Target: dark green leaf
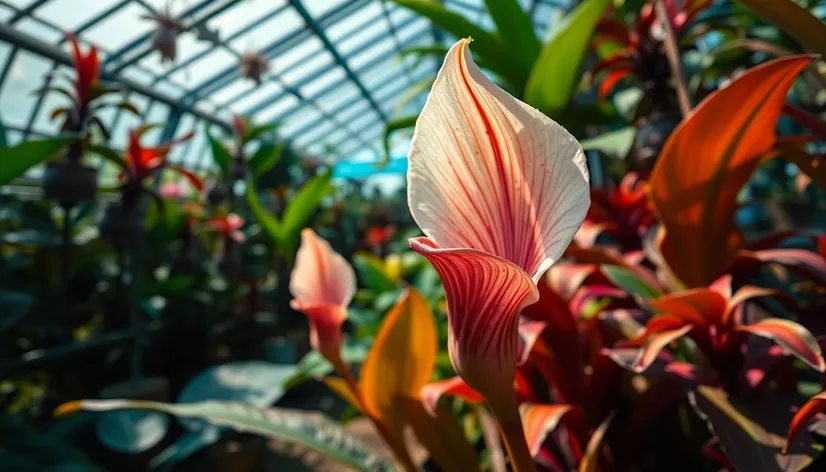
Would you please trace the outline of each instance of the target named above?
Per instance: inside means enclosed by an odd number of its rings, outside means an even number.
[[[131,113],[136,116],[140,116],[141,114],[139,110],[132,104],[128,102],[124,101],[119,103],[115,105],[115,107],[125,111],[127,111]]]
[[[280,244],[280,223],[276,217],[265,208],[261,204],[252,179],[248,179],[246,191],[247,201],[253,214],[265,233],[277,248]]]
[[[598,136],[581,141],[581,144],[584,150],[599,150],[614,158],[624,158],[629,152],[634,143],[636,133],[636,129],[633,125],[627,127],[605,133]]]
[[[580,66],[588,49],[594,28],[603,11],[611,0],[585,0],[573,11],[566,16],[560,25],[554,28],[553,35],[544,47],[532,69],[525,90],[524,97],[525,101],[551,117],[558,116],[567,106],[575,92],[581,76]]]
[[[12,147],[0,148],[0,185],[7,184],[16,178],[24,174],[30,168],[52,157],[75,138],[70,137],[60,137],[47,139],[27,141]]]
[[[309,180],[289,199],[282,216],[280,227],[283,254],[288,261],[292,261],[298,246],[301,231],[308,223],[322,201],[333,189],[331,185],[332,171],[327,169]]]
[[[250,170],[255,177],[259,177],[275,166],[278,162],[282,154],[283,148],[283,143],[278,143],[276,144],[263,144],[248,162],[248,166]]]
[[[113,149],[100,145],[93,145],[88,148],[92,152],[99,155],[105,159],[115,164],[123,170],[129,169],[125,160],[118,152]]]
[[[273,131],[277,128],[278,124],[276,123],[270,123],[254,126],[249,126],[246,132],[243,137],[243,142],[245,143],[253,140],[268,132]]]
[[[33,297],[27,293],[23,292],[9,291],[0,291],[0,333],[12,327],[24,317],[34,301]]]
[[[518,1],[514,0],[485,0],[486,7],[499,33],[500,37],[505,38],[511,52],[525,70],[530,70],[533,66],[539,55],[541,44],[534,30],[534,24],[530,16],[523,10]]]
[[[393,120],[387,123],[385,127],[384,142],[385,155],[383,161],[381,161],[380,165],[386,165],[390,160],[392,156],[390,154],[390,136],[395,132],[404,129],[414,128],[419,115],[413,115]]]
[[[229,151],[222,143],[212,136],[212,135],[207,128],[206,133],[211,149],[213,159],[221,174],[227,180],[230,176],[230,170],[231,156]]]
[[[632,295],[637,295],[645,299],[657,298],[663,294],[659,289],[651,285],[636,274],[625,268],[613,265],[601,265],[601,272],[608,278],[611,283]]]

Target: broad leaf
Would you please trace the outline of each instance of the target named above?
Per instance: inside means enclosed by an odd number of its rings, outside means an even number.
[[[576,435],[580,441],[584,440],[587,427],[583,411],[577,405],[560,405],[523,403],[519,409],[528,446],[532,456],[537,457],[543,444],[549,435],[565,420],[572,429],[572,433]]]
[[[614,131],[607,132],[595,137],[584,140],[581,143],[584,150],[598,150],[603,152],[613,158],[621,159],[627,156],[634,143],[636,132],[636,128],[632,126],[628,126]]]
[[[210,144],[213,160],[222,175],[227,180],[230,176],[230,166],[232,158],[228,149],[208,131],[208,128],[205,133]]]
[[[640,297],[644,300],[660,297],[662,294],[661,290],[635,273],[625,268],[612,265],[602,265],[601,270],[611,283],[632,295]]]
[[[602,13],[611,0],[586,0],[565,17],[560,25],[554,28],[554,33],[542,50],[530,73],[525,89],[524,96],[525,101],[551,117],[558,116],[567,106],[582,75],[580,69],[585,54],[588,49],[594,28]]]
[[[263,144],[250,159],[247,166],[255,177],[259,177],[275,166],[278,162],[282,154],[283,148],[283,143],[278,143],[276,144]]]
[[[294,256],[298,246],[301,230],[306,227],[322,201],[334,189],[331,185],[332,170],[326,170],[307,181],[288,201],[280,222],[280,239],[282,251],[290,262]]]
[[[395,432],[401,432],[404,422],[404,418],[399,416],[397,401],[401,398],[418,398],[420,389],[430,380],[435,364],[438,347],[438,339],[433,314],[426,300],[414,289],[408,289],[386,316],[360,372],[360,382],[366,408],[379,417]]]
[[[246,187],[246,197],[251,211],[260,225],[263,231],[277,247],[280,243],[280,224],[277,218],[266,209],[261,203],[257,193],[252,179],[248,179]]]
[[[783,434],[792,417],[791,407],[782,396],[772,396],[770,401],[753,404],[746,404],[727,395],[722,389],[706,386],[698,386],[696,391],[690,393],[690,400],[696,412],[705,419],[710,430],[718,437],[727,457],[739,471],[760,472],[795,472],[803,470],[810,464],[817,453],[811,446],[798,443],[794,444],[789,455],[780,454],[785,442]]]
[[[334,366],[316,350],[311,350],[297,363],[297,373],[285,381],[285,388],[292,388],[312,378],[319,379],[334,371]],[[357,343],[349,342],[345,342],[342,347],[341,352],[342,361],[347,365],[358,364],[362,364],[368,353],[369,344],[362,342]]]
[[[89,147],[89,151],[99,155],[103,158],[116,165],[120,170],[124,170],[128,169],[128,165],[123,157],[120,153],[113,149],[105,146],[99,145],[93,145]]]
[[[820,20],[792,0],[735,0],[745,6],[799,41],[807,50],[826,56],[826,25]]]
[[[511,52],[526,70],[530,70],[540,54],[541,43],[534,30],[534,24],[531,18],[522,8],[517,0],[485,0],[486,7],[501,37],[506,39]]]
[[[744,243],[734,219],[737,194],[756,168],[761,157],[771,149],[775,141],[775,126],[786,96],[798,73],[812,61],[812,57],[796,56],[775,60],[753,68],[704,100],[677,128],[668,139],[653,170],[650,185],[650,195],[665,231],[661,246],[663,256],[674,273],[682,282],[691,287],[706,286],[724,272]]]
[[[338,424],[320,415],[312,415],[301,411],[276,408],[259,408],[237,403],[213,401],[185,404],[172,404],[156,402],[131,400],[116,400],[102,401],[85,400],[63,404],[55,414],[64,414],[80,410],[107,411],[126,409],[151,410],[172,414],[178,417],[201,420],[220,427],[229,427],[242,432],[249,432],[306,446],[345,465],[361,471],[390,470],[384,459],[366,448],[359,439],[347,432]]]
[[[59,137],[47,139],[27,141],[12,147],[6,147],[0,148],[0,185],[5,185],[23,174],[32,167],[52,157],[56,154],[65,146],[71,142],[74,138],[68,137]]]
[[[385,292],[396,289],[397,285],[394,281],[385,271],[383,261],[379,258],[371,254],[364,252],[357,252],[353,258],[353,265],[358,273],[358,280],[365,286],[379,293]]]
[[[396,4],[409,9],[427,18],[437,27],[451,34],[456,38],[472,37],[473,41],[472,49],[493,72],[517,89],[522,89],[527,80],[530,69],[530,64],[525,67],[521,64],[508,45],[498,36],[474,24],[458,13],[452,12],[439,3],[431,0],[391,0]]]

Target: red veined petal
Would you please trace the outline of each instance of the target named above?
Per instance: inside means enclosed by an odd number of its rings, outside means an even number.
[[[466,248],[481,251],[506,259],[528,273],[535,284],[550,265],[560,258],[584,219],[590,201],[587,169],[582,148],[570,133],[534,108],[513,98],[488,79],[471,59],[467,40],[460,40],[449,51],[416,125],[409,155],[408,182],[408,201],[413,217],[426,236],[443,248]]]
[[[458,397],[469,403],[481,403],[483,399],[482,395],[477,392],[467,385],[461,377],[457,376],[451,378],[430,383],[421,388],[420,393],[423,405],[429,414],[435,415],[437,402],[442,396],[446,395]]]
[[[318,236],[309,227],[301,231],[301,243],[295,259],[295,264],[290,277],[290,291],[298,305],[328,305],[346,307],[350,302],[356,291],[356,281],[353,269],[347,261],[339,254],[334,251],[328,242]]]
[[[753,324],[737,326],[735,329],[773,340],[799,359],[820,372],[826,371],[826,365],[820,347],[811,332],[801,325],[792,321],[778,318],[768,318]]]
[[[813,417],[817,414],[826,410],[826,392],[821,392],[808,400],[795,415],[790,424],[785,444],[782,453],[787,455],[790,444],[801,428]]]
[[[601,81],[599,89],[599,95],[600,99],[605,100],[618,82],[631,74],[631,69],[627,67],[619,67],[612,71]]]
[[[409,241],[412,249],[426,257],[435,268],[441,279],[445,290],[448,309],[448,351],[455,370],[470,386],[484,395],[489,402],[504,401],[513,395],[513,385],[518,357],[518,313],[521,308],[538,301],[538,291],[531,278],[518,266],[500,257],[471,249],[441,249],[432,241],[426,238],[414,238]]]

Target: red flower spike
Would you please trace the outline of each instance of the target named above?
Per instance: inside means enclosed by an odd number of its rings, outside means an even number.
[[[216,232],[230,237],[237,242],[243,242],[245,239],[245,235],[240,230],[244,224],[244,219],[236,214],[232,213],[222,217],[214,217],[207,220],[208,223],[212,229]]]
[[[97,50],[93,45],[85,56],[83,55],[76,38],[71,34],[65,35],[73,48],[73,60],[77,76],[75,86],[78,105],[82,107],[88,105],[91,95],[91,86],[100,80],[100,68]]]

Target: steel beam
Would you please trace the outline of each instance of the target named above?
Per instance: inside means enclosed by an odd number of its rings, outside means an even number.
[[[330,41],[321,27],[312,17],[303,5],[301,0],[290,0],[290,2],[309,27],[312,29],[318,39],[322,42],[325,47],[332,55],[334,59],[345,72],[349,79],[354,83],[361,93],[371,106],[385,122],[389,119],[378,105],[357,76],[353,72],[346,61]]]
[[[11,44],[58,63],[72,67],[72,58],[64,51],[52,45],[43,42],[29,35],[19,31],[4,22],[0,27],[0,40]],[[145,96],[150,99],[191,114],[227,130],[231,129],[230,124],[218,117],[184,105],[179,101],[134,81],[105,71],[101,71],[101,77],[106,80],[121,83],[132,91]]]

